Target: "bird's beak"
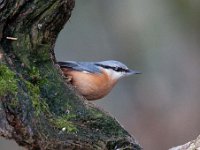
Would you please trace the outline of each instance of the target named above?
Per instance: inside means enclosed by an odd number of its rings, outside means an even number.
[[[130,70],[125,74],[130,75],[137,74],[141,74],[141,72],[136,70]]]

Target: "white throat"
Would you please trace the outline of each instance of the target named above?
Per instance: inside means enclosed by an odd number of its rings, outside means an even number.
[[[117,80],[123,77],[124,75],[125,74],[121,72],[117,72],[113,70],[109,69],[104,69],[111,79],[116,80]]]

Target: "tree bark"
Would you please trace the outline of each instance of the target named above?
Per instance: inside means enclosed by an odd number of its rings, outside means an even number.
[[[199,150],[200,148],[200,135],[194,140],[190,141],[183,145],[177,146],[170,149],[168,150]]]
[[[31,150],[36,149],[45,149],[49,150],[66,149],[72,150],[73,149],[124,149],[137,150],[141,149],[133,137],[113,118],[106,113],[100,110],[85,100],[75,92],[71,86],[65,83],[59,68],[56,64],[56,60],[53,49],[58,34],[68,20],[75,3],[74,0],[0,0],[0,121],[0,135],[9,139],[14,139],[18,144]]]

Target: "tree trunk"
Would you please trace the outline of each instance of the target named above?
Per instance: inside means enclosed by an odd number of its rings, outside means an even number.
[[[141,149],[132,136],[120,126],[116,120],[86,101],[80,96],[77,95],[71,86],[66,84],[62,76],[60,69],[55,65],[56,61],[53,49],[58,34],[68,20],[75,3],[74,0],[0,0],[0,101],[0,133],[3,137],[16,140],[15,141],[20,145],[30,149],[47,149],[51,150],[64,149],[88,149],[129,149],[137,150]]]
[[[168,149],[170,150],[199,150],[200,148],[200,135],[194,140],[190,141],[185,144]]]

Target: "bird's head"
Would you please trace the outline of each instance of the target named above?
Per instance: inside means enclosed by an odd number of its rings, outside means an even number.
[[[127,66],[122,63],[118,61],[113,60],[110,60],[106,61],[96,62],[95,65],[99,67],[99,68],[104,70],[111,78],[117,80],[123,77],[128,76],[134,74],[140,74],[141,72],[134,70],[129,69]]]

